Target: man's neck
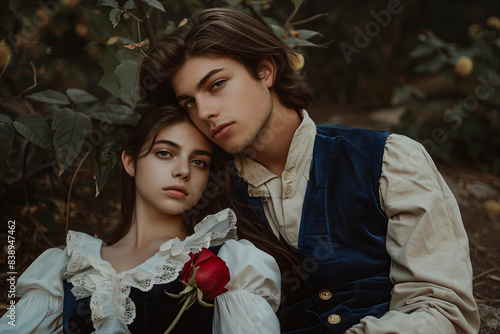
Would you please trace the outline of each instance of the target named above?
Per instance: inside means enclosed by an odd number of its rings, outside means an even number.
[[[268,121],[259,134],[257,139],[245,153],[249,157],[261,164],[274,174],[279,176],[285,168],[288,154],[295,132],[302,122],[301,116],[295,110],[282,107],[274,110]]]

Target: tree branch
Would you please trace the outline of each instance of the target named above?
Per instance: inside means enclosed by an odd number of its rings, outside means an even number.
[[[260,14],[256,11],[251,1],[246,0],[242,0],[240,4],[245,8],[250,10],[254,17],[260,22],[270,29],[270,31],[272,31],[271,27],[267,24]]]
[[[152,27],[149,19],[149,15],[146,13],[142,0],[134,0],[134,2],[141,18],[147,39],[148,37],[151,46],[154,42],[154,35]]]
[[[302,20],[294,22],[293,22],[288,23],[292,26],[295,26],[311,22],[322,17],[328,16],[328,13],[320,13],[322,14],[317,14],[309,18]]]

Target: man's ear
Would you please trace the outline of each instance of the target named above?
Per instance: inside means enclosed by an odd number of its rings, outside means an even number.
[[[125,151],[122,151],[122,153],[121,157],[124,168],[128,175],[129,175],[132,177],[136,176],[135,175],[135,162],[133,158],[131,156],[126,154]]]
[[[271,88],[274,84],[275,79],[277,70],[277,67],[275,61],[273,57],[269,56],[261,61],[261,65],[259,74],[264,82],[268,88]]]

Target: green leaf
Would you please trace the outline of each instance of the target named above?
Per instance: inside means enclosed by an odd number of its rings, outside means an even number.
[[[134,60],[126,60],[116,67],[114,74],[118,79],[118,83],[120,87],[120,97],[123,101],[127,103],[134,109],[136,104],[140,98],[139,92],[139,88],[137,85],[137,71],[139,62]]]
[[[126,60],[140,61],[140,57],[139,57],[136,49],[121,48],[121,49],[116,50],[116,56],[120,63],[124,63],[122,62]]]
[[[6,165],[11,148],[14,141],[14,130],[12,126],[12,119],[6,115],[0,114],[0,173],[2,172]]]
[[[293,47],[297,46],[310,47],[322,47],[322,46],[303,39],[299,39],[294,37],[288,37],[283,40],[286,44],[293,48]]]
[[[52,133],[50,127],[44,118],[38,114],[25,114],[18,117],[13,123],[14,128],[25,138],[32,143],[44,149],[52,151],[53,150],[52,141]]]
[[[114,8],[118,8],[118,2],[115,0],[98,0],[96,6],[108,6]]]
[[[107,47],[101,47],[99,50],[100,56],[99,63],[101,67],[104,71],[104,75],[99,82],[98,85],[105,89],[114,96],[119,97],[120,95],[120,88],[116,77],[114,74],[115,69],[120,63],[113,52]]]
[[[413,59],[428,56],[434,54],[434,49],[429,45],[425,44],[421,44],[414,48],[409,54],[409,58]]]
[[[129,11],[134,11],[135,9],[135,4],[133,0],[129,0],[124,4],[124,8],[125,10],[131,12]]]
[[[134,114],[132,109],[128,106],[115,104],[107,104],[97,108],[96,110],[90,113],[92,118],[98,120],[108,123],[113,124],[119,124],[135,126],[140,118],[140,114]]]
[[[109,17],[113,27],[114,28],[117,26],[120,21],[122,13],[124,13],[124,11],[118,8],[114,8],[110,11],[109,16]]]
[[[60,110],[60,106],[53,104],[48,104],[43,110],[44,112],[49,113],[54,113]]]
[[[85,135],[91,130],[92,126],[90,120],[83,114],[73,111],[68,108],[63,108],[55,114],[52,124],[52,128],[55,132],[53,142],[56,158],[59,164],[59,176],[78,156],[85,140]]]
[[[11,116],[10,118],[9,116],[2,114],[0,114],[0,126],[2,123],[6,123],[11,124],[12,122]]]
[[[272,29],[274,34],[280,38],[283,38],[285,32],[282,26],[274,24],[272,24],[270,25]]]
[[[307,40],[316,36],[321,36],[321,34],[319,32],[310,30],[303,29],[299,29],[295,31],[300,35],[302,39]]]
[[[84,90],[80,89],[71,88],[66,90],[66,93],[71,100],[74,104],[85,103],[93,103],[98,101],[97,97]]]
[[[417,65],[414,69],[415,73],[435,73],[440,70],[443,66],[444,65],[443,61],[439,58],[433,58],[421,64]]]
[[[90,29],[94,37],[97,38],[102,37],[106,39],[112,36],[121,36],[125,37],[130,38],[129,33],[121,25],[113,27],[110,21],[106,15],[102,14],[98,14],[86,8],[82,8],[87,17]]]
[[[113,171],[118,161],[115,151],[120,150],[123,146],[123,142],[126,136],[124,128],[120,129],[116,129],[108,135],[104,137],[103,141],[96,148],[94,157],[96,165],[96,177],[95,181],[96,189],[96,198],[104,187]]]
[[[301,0],[290,0],[294,5],[295,8],[303,1]]]
[[[425,93],[424,93],[414,85],[406,84],[395,89],[392,100],[393,105],[398,105],[407,104],[416,98],[421,99],[425,99]]]
[[[164,12],[166,12],[162,4],[157,0],[144,0],[142,1],[146,3],[150,6],[160,10]]]
[[[26,96],[26,98],[41,102],[52,104],[56,104],[58,105],[65,106],[70,104],[70,102],[65,94],[52,90],[48,89],[43,91],[39,92]]]

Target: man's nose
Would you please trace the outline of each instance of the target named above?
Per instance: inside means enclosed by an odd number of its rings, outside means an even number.
[[[210,118],[218,116],[218,109],[214,101],[208,98],[199,98],[197,102],[197,104],[198,118],[203,121],[208,121]]]

